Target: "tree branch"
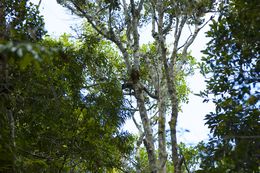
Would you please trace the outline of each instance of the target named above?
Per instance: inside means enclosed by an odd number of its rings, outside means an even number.
[[[143,90],[152,98],[154,99],[158,99],[158,97],[159,99],[158,94],[154,93],[156,94],[152,94],[145,86],[143,86]]]
[[[201,27],[200,29],[196,23],[195,28],[195,29],[192,35],[189,36],[183,46],[182,56],[184,60],[187,54],[187,50],[194,41],[197,36],[199,31],[200,31]],[[178,48],[179,49],[182,47]]]
[[[181,168],[182,163],[184,163],[185,168],[187,171],[187,173],[190,173],[190,171],[186,162],[186,160],[183,153],[181,148],[179,147],[180,152],[181,156],[181,157],[178,163]]]
[[[187,16],[183,16],[183,18],[181,20],[180,25],[178,25],[179,21],[178,23],[178,18],[177,18],[175,31],[174,38],[175,39],[174,42],[173,50],[171,56],[171,66],[175,66],[174,65],[176,61],[177,52],[179,40],[184,26],[187,20]]]
[[[37,7],[38,10],[42,2],[42,0],[39,0]]]
[[[104,27],[100,28],[99,29],[97,25],[101,22],[100,21],[94,20],[92,16],[91,16],[86,12],[80,8],[76,2],[72,2],[72,3],[76,9],[77,10],[84,16],[91,25],[98,33],[98,34],[102,35],[102,36],[116,44],[120,51],[122,52],[125,63],[128,71],[130,71],[131,67],[129,59],[129,56],[126,49],[115,35],[114,31],[109,31],[105,28]],[[73,10],[72,7],[67,7],[72,10]]]
[[[135,125],[139,132],[139,133],[144,134],[142,128],[143,127],[139,124],[137,122],[134,116],[132,116],[133,121]]]

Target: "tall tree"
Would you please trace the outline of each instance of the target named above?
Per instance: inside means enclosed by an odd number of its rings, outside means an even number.
[[[48,38],[42,39],[44,32],[42,18],[39,14],[38,7],[28,2],[29,1],[0,1],[1,16],[0,65],[0,129],[0,172],[52,172],[85,171],[99,172],[114,168],[122,169],[122,160],[131,150],[131,135],[119,130],[126,117],[128,112],[123,108],[124,102],[119,81],[116,79],[117,73],[115,66],[119,64],[118,57],[108,42],[103,41],[90,30],[85,31],[83,38],[71,43],[65,34],[59,41]]]
[[[7,44],[7,41],[14,40],[16,45],[21,40],[29,41],[27,40],[34,41],[39,40],[45,33],[43,20],[39,13],[38,8],[26,0],[5,0],[0,2],[0,37],[1,51],[8,47],[9,47],[11,51],[12,43]],[[12,77],[8,61],[11,59],[7,54],[2,54],[1,52],[0,57],[0,102],[1,116],[0,120],[1,134],[1,142],[0,146],[1,156],[1,161],[6,169],[15,169],[16,154],[15,150],[16,146],[15,139],[15,120],[12,107],[11,108],[12,98],[12,84],[10,81]],[[12,48],[12,52],[21,52],[16,49]]]
[[[129,152],[131,148],[131,137],[126,133],[119,130],[127,115],[123,107],[123,100],[121,90],[121,86],[115,78],[116,72],[112,65],[105,60],[108,58],[117,58],[110,47],[104,42],[100,43],[100,39],[91,35],[90,31],[85,39],[84,44],[77,42],[75,47],[69,42],[66,36],[58,41],[47,39],[38,44],[22,43],[15,45],[10,43],[1,45],[0,55],[6,55],[9,59],[8,63],[9,69],[9,73],[11,77],[9,81],[12,86],[10,92],[9,100],[1,100],[1,105],[8,104],[8,108],[12,110],[13,120],[14,134],[10,136],[12,130],[9,126],[8,121],[1,121],[1,138],[1,152],[0,159],[4,161],[0,168],[1,171],[7,172],[9,166],[13,166],[16,171],[27,172],[41,172],[82,171],[87,171],[99,172],[111,168],[115,168],[122,169],[121,161]],[[8,141],[14,142],[10,149],[15,158],[9,157],[9,152],[7,147],[11,147]],[[5,118],[5,108],[1,106],[1,117]],[[99,68],[99,74],[95,71]],[[5,162],[10,160],[10,164]],[[55,48],[55,51],[49,48]]]
[[[142,124],[138,127],[141,134],[140,141],[143,141],[148,155],[150,172],[155,173],[159,172],[166,173],[166,167],[167,156],[166,147],[166,115],[169,111],[171,116],[169,123],[171,136],[172,158],[175,172],[181,172],[181,166],[183,162],[183,158],[178,150],[177,143],[176,130],[180,99],[180,93],[177,92],[177,85],[183,80],[178,80],[178,74],[182,73],[187,62],[189,62],[188,49],[205,23],[204,15],[213,7],[213,1],[209,0],[193,1],[171,1],[153,0],[149,1],[141,0],[137,1],[115,0],[111,1],[103,0],[86,1],[74,0],[57,0],[57,2],[65,6],[74,13],[86,19],[98,33],[115,44],[121,52],[125,65],[125,81],[123,88],[134,92],[133,94],[136,99],[137,109],[140,115]],[[142,52],[140,41],[140,28],[151,25],[151,35],[154,39],[153,48],[156,53],[152,54],[150,47],[146,52]],[[185,26],[190,29],[190,34],[182,45],[179,38],[183,37],[182,32]],[[158,121],[158,141],[156,140],[152,125],[154,120]],[[173,31],[173,46],[167,46],[166,41],[166,37]],[[159,156],[156,155],[156,142],[158,142]],[[153,117],[149,110],[158,111]],[[150,107],[151,103],[155,103],[156,106]]]
[[[206,101],[210,99],[216,104],[216,111],[211,113],[206,116],[206,121],[213,135],[203,153],[204,158],[201,167],[207,172],[259,172],[260,139],[259,102],[260,95],[259,91],[260,53],[260,36],[259,32],[260,28],[259,10],[260,2],[255,0],[234,0],[229,3],[220,6],[222,9],[218,20],[214,21],[208,34],[211,40],[208,44],[208,48],[203,52],[207,55],[203,60],[202,71],[207,78],[207,87],[206,91],[200,94],[205,97]]]

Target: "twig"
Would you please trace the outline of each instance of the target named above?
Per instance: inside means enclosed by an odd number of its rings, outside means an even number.
[[[42,0],[39,0],[39,1],[37,6],[38,10],[42,2]]]

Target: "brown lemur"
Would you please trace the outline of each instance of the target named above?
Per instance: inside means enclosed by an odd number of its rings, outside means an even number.
[[[139,68],[136,68],[132,67],[130,72],[128,81],[127,81],[123,84],[122,85],[122,90],[127,89],[129,89],[129,94],[132,95],[132,91],[136,91],[134,89],[134,85],[138,83],[140,79],[140,73]],[[140,83],[141,87],[141,89],[145,91],[149,96],[155,99],[158,99],[158,94],[156,90],[154,95],[144,86]]]

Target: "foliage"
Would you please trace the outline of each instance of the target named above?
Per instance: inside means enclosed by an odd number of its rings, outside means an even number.
[[[0,1],[0,24],[1,22],[0,31],[0,126],[1,130],[0,141],[0,165],[1,171],[6,172],[15,165],[14,161],[15,159],[14,122],[14,118],[12,113],[11,106],[13,99],[11,91],[13,86],[9,79],[11,77],[9,72],[9,68],[8,64],[9,58],[15,54],[17,58],[16,60],[20,61],[22,56],[35,55],[37,58],[38,52],[34,51],[31,44],[24,43],[22,44],[19,42],[22,40],[26,41],[31,40],[38,40],[45,34],[43,18],[39,14],[37,7],[33,5],[26,0],[20,1],[16,0],[12,1],[10,0]],[[43,50],[40,47],[34,48],[39,51],[40,54]],[[24,59],[21,63],[25,65],[28,61]],[[30,58],[27,59],[30,61]]]
[[[97,48],[98,44],[94,45],[94,41],[87,43],[88,47],[73,48],[72,43],[68,43],[66,35],[58,41],[46,39],[40,43],[42,47],[56,47],[56,53],[52,52],[52,58],[45,61],[38,62],[38,68],[35,68],[32,63],[23,63],[24,60],[19,63],[19,59],[34,58],[30,62],[35,62],[38,58],[26,53],[21,57],[15,54],[9,62],[11,78],[9,82],[13,85],[11,97],[11,106],[16,119],[16,138],[17,164],[18,168],[24,171],[35,170],[40,170],[39,165],[44,170],[55,171],[62,170],[68,167],[75,169],[86,169],[96,171],[102,167],[111,167],[115,166],[119,167],[120,160],[122,155],[119,153],[127,153],[132,145],[121,145],[124,144],[130,144],[130,136],[124,133],[118,131],[120,127],[127,115],[121,110],[122,101],[121,89],[120,85],[113,75],[112,66],[106,62],[106,52],[99,53]],[[98,63],[101,70],[103,62],[106,67],[111,67],[105,71],[110,74],[108,76],[100,71],[99,76],[92,70]],[[41,61],[44,56],[44,52],[41,52]],[[85,163],[79,167],[74,165]],[[38,49],[32,49],[34,52]],[[15,49],[14,45],[11,49]],[[82,88],[86,88],[83,92]]]
[[[217,22],[215,20],[211,26],[211,30],[206,34],[212,39],[208,44],[208,48],[203,52],[208,56],[203,58],[202,71],[207,78],[207,90],[201,94],[207,102],[211,98],[216,105],[216,111],[211,113],[206,116],[206,123],[209,127],[213,135],[202,154],[203,159],[201,167],[207,172],[259,172],[259,163],[260,145],[259,136],[260,132],[259,125],[259,100],[260,96],[259,91],[260,63],[259,59],[260,52],[259,31],[260,27],[259,22],[259,1],[251,1],[233,0],[228,5],[222,6],[224,8],[219,17]]]
[[[185,172],[194,172],[196,170],[200,160],[198,153],[200,152],[200,144],[199,144],[195,146],[188,146],[181,142],[179,145],[181,153],[184,159],[184,163],[182,167],[182,171]]]
[[[200,154],[202,150],[203,152],[204,150],[204,143],[202,143],[202,142],[195,146],[188,146],[185,144],[181,142],[179,145],[180,150],[185,162],[182,166],[182,172],[195,172],[195,170],[197,170],[198,165],[200,162],[199,152]],[[139,157],[138,160],[136,159],[133,160],[134,165],[133,167],[129,166],[132,164],[128,164],[128,172],[132,173],[137,172],[137,169],[135,168],[138,164],[138,168],[141,172],[142,173],[149,173],[148,157],[147,152],[146,152],[144,147],[141,147],[139,153],[138,152]],[[174,171],[174,168],[171,160],[170,159],[171,156],[170,155],[166,163],[167,171],[167,173],[170,173]],[[134,154],[135,156],[137,155],[135,154]],[[158,150],[157,153],[158,155]]]
[[[0,29],[2,33],[1,33],[6,39],[15,41],[28,40],[33,41],[40,40],[42,37],[46,32],[44,29],[44,23],[43,18],[39,13],[38,6],[35,5],[28,0],[5,0],[1,2],[0,16],[1,24],[1,25]]]
[[[121,161],[130,151],[132,147],[131,143],[132,139],[129,134],[119,130],[128,114],[124,106],[120,83],[116,78],[119,63],[118,58],[111,45],[97,37],[95,33],[87,29],[85,37],[79,40],[71,41],[67,35],[62,36],[58,41],[50,38],[41,39],[44,33],[42,16],[39,16],[37,7],[25,1],[6,1],[0,12],[5,15],[1,23],[6,24],[1,26],[0,59],[1,82],[0,95],[0,124],[1,130],[0,139],[0,172],[50,172],[89,171],[98,172],[115,168],[121,169]],[[34,33],[30,32],[32,28]]]

